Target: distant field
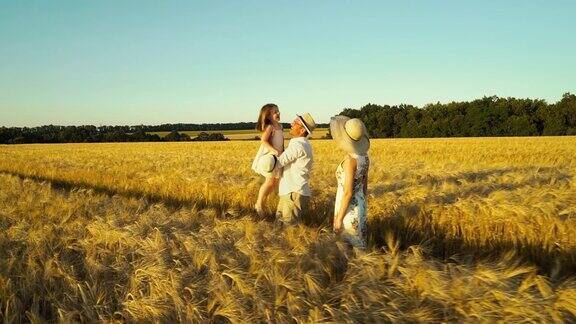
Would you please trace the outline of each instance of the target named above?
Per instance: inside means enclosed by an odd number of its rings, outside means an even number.
[[[184,131],[178,132],[189,135],[191,137],[196,137],[199,133],[203,132],[210,133],[221,133],[231,140],[249,140],[253,139],[257,136],[259,136],[262,134],[254,130],[216,130],[214,131]],[[329,128],[318,128],[313,132],[313,136],[311,136],[311,139],[320,139],[325,137],[328,132]],[[166,136],[170,132],[148,132],[148,134],[156,134],[162,137]],[[290,136],[288,134],[289,128],[284,130],[285,137],[287,140]]]
[[[576,137],[522,137],[510,138],[372,139],[368,192],[369,253],[355,255],[330,231],[336,188],[335,171],[344,156],[332,140],[311,141],[314,152],[311,210],[301,226],[285,229],[276,227],[270,218],[259,218],[252,209],[262,179],[249,168],[260,143],[251,141],[0,145],[0,322],[98,322],[325,323],[576,323],[576,143]],[[278,198],[273,194],[266,207],[272,211]]]

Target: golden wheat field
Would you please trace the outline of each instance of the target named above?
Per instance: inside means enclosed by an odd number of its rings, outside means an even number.
[[[0,146],[0,318],[6,323],[27,321],[234,322],[576,322],[576,137],[534,137],[524,138],[372,139],[368,192],[370,247],[366,254],[354,254],[330,230],[336,186],[334,172],[343,155],[330,140],[311,140],[316,158],[311,183],[314,193],[309,215],[300,227],[277,229],[270,218],[259,219],[251,209],[262,180],[249,169],[259,143],[254,141],[161,143],[64,144]],[[274,195],[267,206],[272,210],[278,198]]]

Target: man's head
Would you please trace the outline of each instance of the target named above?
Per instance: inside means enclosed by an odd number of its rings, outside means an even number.
[[[295,137],[307,137],[312,133],[316,126],[315,121],[309,113],[307,113],[301,116],[298,114],[291,124],[291,126],[289,134]]]

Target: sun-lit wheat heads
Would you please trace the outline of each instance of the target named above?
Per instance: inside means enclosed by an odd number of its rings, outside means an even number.
[[[263,322],[382,321],[409,322],[470,321],[576,321],[576,282],[569,276],[576,268],[576,137],[541,137],[537,138],[477,138],[372,140],[369,182],[369,205],[370,251],[355,255],[329,231],[335,192],[335,169],[344,156],[329,140],[312,140],[315,157],[312,185],[314,196],[304,225],[284,230],[276,228],[269,218],[259,219],[251,209],[262,179],[249,169],[259,142],[246,141],[215,143],[133,143],[0,146],[0,318],[6,322],[39,321],[104,321]],[[278,199],[274,195],[266,207],[272,212]]]

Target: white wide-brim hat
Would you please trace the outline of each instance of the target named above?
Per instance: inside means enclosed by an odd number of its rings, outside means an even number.
[[[366,154],[370,146],[367,130],[363,122],[357,118],[350,118],[346,116],[338,115],[331,118],[330,123],[330,132],[332,137],[345,152],[362,155]]]
[[[275,155],[271,154],[266,154],[262,156],[258,159],[257,167],[258,171],[258,172],[264,175],[273,173],[276,167],[277,163],[277,158]]]

